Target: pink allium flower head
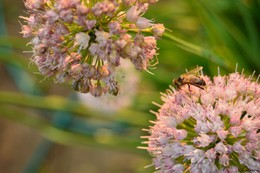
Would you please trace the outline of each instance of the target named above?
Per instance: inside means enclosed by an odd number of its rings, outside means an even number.
[[[158,36],[162,36],[162,25],[158,25],[143,17],[144,13],[148,10],[149,5],[155,3],[155,0],[144,1],[140,0],[89,0],[85,1],[77,0],[25,0],[25,6],[30,17],[20,17],[26,22],[22,26],[21,34],[25,37],[32,37],[31,43],[33,56],[31,59],[38,67],[41,74],[45,76],[54,78],[56,82],[63,83],[71,83],[73,89],[83,93],[90,93],[95,96],[99,96],[108,93],[116,96],[119,91],[119,85],[116,78],[117,68],[121,63],[122,60],[127,59],[139,70],[144,70],[148,71],[148,68],[156,63],[157,50],[156,43]],[[142,35],[143,32],[150,32],[150,37],[149,34]]]
[[[258,81],[252,81],[252,77],[248,78],[236,72],[225,76],[220,76],[214,77],[212,82],[208,76],[200,76],[206,83],[203,89],[190,85],[190,89],[186,84],[179,89],[172,88],[162,95],[162,99],[163,103],[155,114],[158,120],[153,121],[154,125],[150,127],[149,131],[150,135],[147,142],[148,147],[140,147],[147,149],[150,154],[154,157],[154,166],[157,171],[162,173],[179,172],[189,172],[194,173],[199,172],[212,173],[259,172],[260,168],[260,108],[260,86]],[[182,131],[187,133],[184,135],[177,135]]]

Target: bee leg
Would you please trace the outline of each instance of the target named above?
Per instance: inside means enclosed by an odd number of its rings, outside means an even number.
[[[203,90],[204,90],[204,88],[200,86],[199,88]]]
[[[193,85],[195,86],[203,90],[205,89],[201,86],[199,85],[198,85]]]
[[[187,83],[189,91],[191,91],[189,83],[188,85]]]

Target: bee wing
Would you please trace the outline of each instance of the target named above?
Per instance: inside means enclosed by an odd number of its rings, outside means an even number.
[[[197,74],[204,68],[202,66],[198,66],[198,67],[192,70],[187,72],[186,74]]]
[[[190,79],[190,83],[195,84],[199,83],[201,80],[199,77],[194,77]]]
[[[187,83],[194,84],[198,83],[200,80],[200,78],[192,74],[185,74],[184,76],[183,74],[182,83],[187,84]]]

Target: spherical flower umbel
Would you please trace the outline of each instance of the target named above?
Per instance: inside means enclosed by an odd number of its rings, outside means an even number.
[[[207,85],[202,89],[190,84],[190,91],[188,85],[183,85],[180,89],[176,90],[172,88],[162,95],[163,102],[158,112],[154,112],[158,120],[153,121],[154,125],[148,130],[151,136],[143,136],[149,140],[147,141],[148,147],[142,147],[148,150],[153,157],[153,165],[158,172],[165,173],[179,173],[183,172],[200,173],[227,173],[248,172],[257,173],[260,169],[260,88],[258,81],[251,81],[252,76],[247,79],[244,75],[237,73],[232,73],[227,76],[215,76],[212,82],[207,76],[202,76]]]
[[[27,23],[22,26],[22,33],[24,37],[32,37],[31,43],[33,51],[32,61],[37,65],[41,74],[47,77],[53,77],[57,83],[71,83],[74,90],[84,93],[90,93],[95,96],[99,96],[105,93],[109,93],[115,95],[119,92],[119,86],[115,77],[116,69],[120,64],[122,59],[131,61],[138,70],[146,70],[155,63],[157,53],[156,41],[162,34],[164,30],[163,25],[155,24],[151,21],[143,17],[144,13],[148,10],[149,5],[157,1],[131,0],[89,0],[85,1],[81,0],[26,0],[25,3],[29,17],[21,17]],[[150,34],[143,34],[143,31]]]

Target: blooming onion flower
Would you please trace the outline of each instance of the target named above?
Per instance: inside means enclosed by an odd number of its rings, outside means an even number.
[[[155,124],[148,130],[151,136],[143,136],[149,140],[147,141],[148,147],[142,147],[147,149],[153,157],[153,165],[158,172],[167,173],[179,173],[183,172],[200,173],[227,173],[248,172],[257,173],[260,169],[260,88],[258,81],[251,81],[252,76],[247,79],[244,75],[237,73],[232,73],[227,76],[215,76],[212,82],[207,76],[202,76],[206,83],[204,90],[192,85],[190,87],[190,91],[187,85],[182,86],[178,91],[173,88],[162,95],[163,102],[158,112],[154,112],[157,118],[153,123]]]
[[[90,93],[95,96],[99,96],[107,92],[116,96],[119,91],[119,87],[115,78],[116,68],[119,66],[122,59],[127,59],[131,61],[138,70],[146,70],[156,62],[156,40],[164,33],[164,28],[162,24],[155,24],[142,16],[147,11],[150,4],[157,2],[157,0],[26,0],[25,3],[29,17],[20,17],[25,20],[26,24],[22,26],[22,33],[24,37],[32,37],[31,43],[33,50],[32,61],[37,65],[41,74],[47,77],[53,77],[56,82],[62,83],[71,82],[74,90],[84,93]],[[149,36],[142,33],[144,32],[153,34]]]

